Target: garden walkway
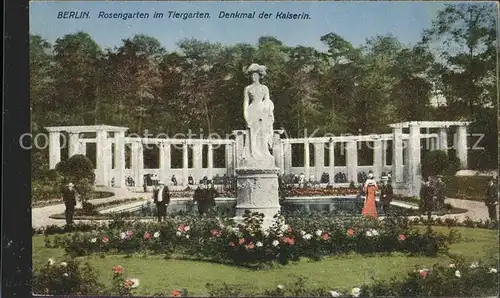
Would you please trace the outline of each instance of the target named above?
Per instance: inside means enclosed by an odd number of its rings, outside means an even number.
[[[488,212],[484,202],[447,198],[446,202],[457,208],[469,210],[462,214],[451,214],[440,216],[442,218],[456,218],[460,221],[464,220],[468,217],[473,220],[484,220],[488,219]],[[64,212],[65,208],[64,204],[58,204],[60,205],[55,205],[43,207],[36,207],[32,209],[32,227],[37,228],[49,225],[55,225],[64,226],[66,221],[51,218],[48,216]],[[108,188],[101,188],[98,190],[109,191],[115,193],[113,197],[92,200],[92,202],[97,204],[135,197],[144,196],[146,193],[134,193],[126,189]],[[91,222],[88,220],[75,220],[75,223],[82,222]],[[435,214],[433,217],[437,217]]]
[[[65,209],[65,204],[59,204],[55,205],[41,207],[36,207],[32,208],[32,227],[37,228],[49,225],[65,226],[65,220],[53,219],[49,216],[56,214],[64,213]],[[137,193],[133,193],[126,189],[113,188],[109,187],[101,187],[96,190],[101,191],[108,191],[114,193],[111,197],[99,199],[95,199],[91,201],[94,204],[108,203],[109,202],[131,198],[139,197],[143,194]],[[75,223],[80,222],[90,222],[87,220],[75,220]]]

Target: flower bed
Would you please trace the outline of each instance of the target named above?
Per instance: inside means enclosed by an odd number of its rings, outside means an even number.
[[[52,243],[47,239],[46,246],[61,247],[74,256],[101,253],[132,253],[141,251],[189,256],[196,259],[205,259],[220,262],[251,266],[269,264],[275,261],[286,264],[304,257],[319,259],[325,256],[349,253],[399,252],[432,256],[441,251],[446,251],[449,243],[456,239],[456,235],[451,231],[449,235],[441,235],[433,232],[430,228],[426,231],[413,227],[410,221],[403,218],[397,218],[382,221],[359,217],[347,219],[337,219],[328,217],[312,216],[305,218],[288,218],[286,225],[282,216],[278,217],[275,224],[268,230],[261,230],[262,216],[255,214],[246,214],[243,224],[236,225],[231,219],[188,217],[170,218],[164,223],[148,222],[126,222],[112,223],[103,229],[89,232],[79,232],[56,237]]]
[[[355,195],[359,194],[357,189],[343,187],[341,188],[286,188],[284,191],[284,195],[287,197],[315,196],[338,196]]]

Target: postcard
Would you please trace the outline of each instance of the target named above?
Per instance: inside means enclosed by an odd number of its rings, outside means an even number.
[[[29,94],[32,130],[19,137],[19,145],[31,152],[32,294],[39,295],[148,296],[162,297],[311,296],[338,297],[412,296],[498,296],[499,245],[498,240],[498,4],[494,2],[367,2],[349,1],[267,2],[245,1],[208,2],[100,1],[31,1],[29,5]]]

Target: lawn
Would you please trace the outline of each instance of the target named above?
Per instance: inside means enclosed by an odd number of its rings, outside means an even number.
[[[245,292],[253,292],[273,288],[280,284],[286,284],[293,275],[300,275],[308,278],[308,283],[311,287],[320,286],[326,286],[337,289],[345,289],[369,283],[374,279],[388,279],[392,277],[404,277],[407,271],[417,267],[427,267],[437,262],[445,264],[449,263],[449,257],[444,255],[435,258],[425,257],[409,257],[399,254],[368,256],[352,255],[326,258],[318,262],[303,260],[297,264],[293,264],[260,271],[206,262],[166,259],[158,255],[135,255],[131,257],[123,255],[112,255],[102,258],[98,256],[84,257],[97,271],[101,282],[109,286],[112,274],[111,268],[115,265],[120,265],[125,268],[127,277],[140,279],[141,284],[136,294],[147,295],[157,293],[170,293],[172,289],[187,288],[192,295],[207,293],[205,283],[220,283],[239,284]],[[454,228],[461,234],[463,239],[450,247],[450,253],[460,255],[471,261],[487,258],[498,259],[498,237],[496,231],[479,229],[463,228]],[[49,249],[44,247],[44,236],[34,236],[33,241],[33,264],[35,268],[40,266],[49,258],[53,258],[57,261],[64,261],[64,251],[57,249]],[[443,227],[436,227],[437,231],[447,232],[449,228]]]
[[[484,200],[485,193],[488,186],[488,180],[492,177],[484,176],[454,176],[450,177],[446,177],[445,181],[447,185],[447,189],[446,196],[450,198],[455,198],[459,199],[480,201]]]

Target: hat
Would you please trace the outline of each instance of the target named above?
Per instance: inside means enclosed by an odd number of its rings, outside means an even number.
[[[382,176],[381,180],[382,178],[382,181],[386,181],[389,180],[388,176]]]
[[[373,173],[369,173],[368,176],[368,178],[373,178],[374,177]]]
[[[254,72],[256,72],[260,74],[261,76],[265,76],[266,74],[267,67],[263,65],[260,65],[256,63],[252,63],[245,71],[245,74],[248,75]]]
[[[74,184],[70,182],[70,184],[69,182],[67,186],[70,187],[74,187]]]

